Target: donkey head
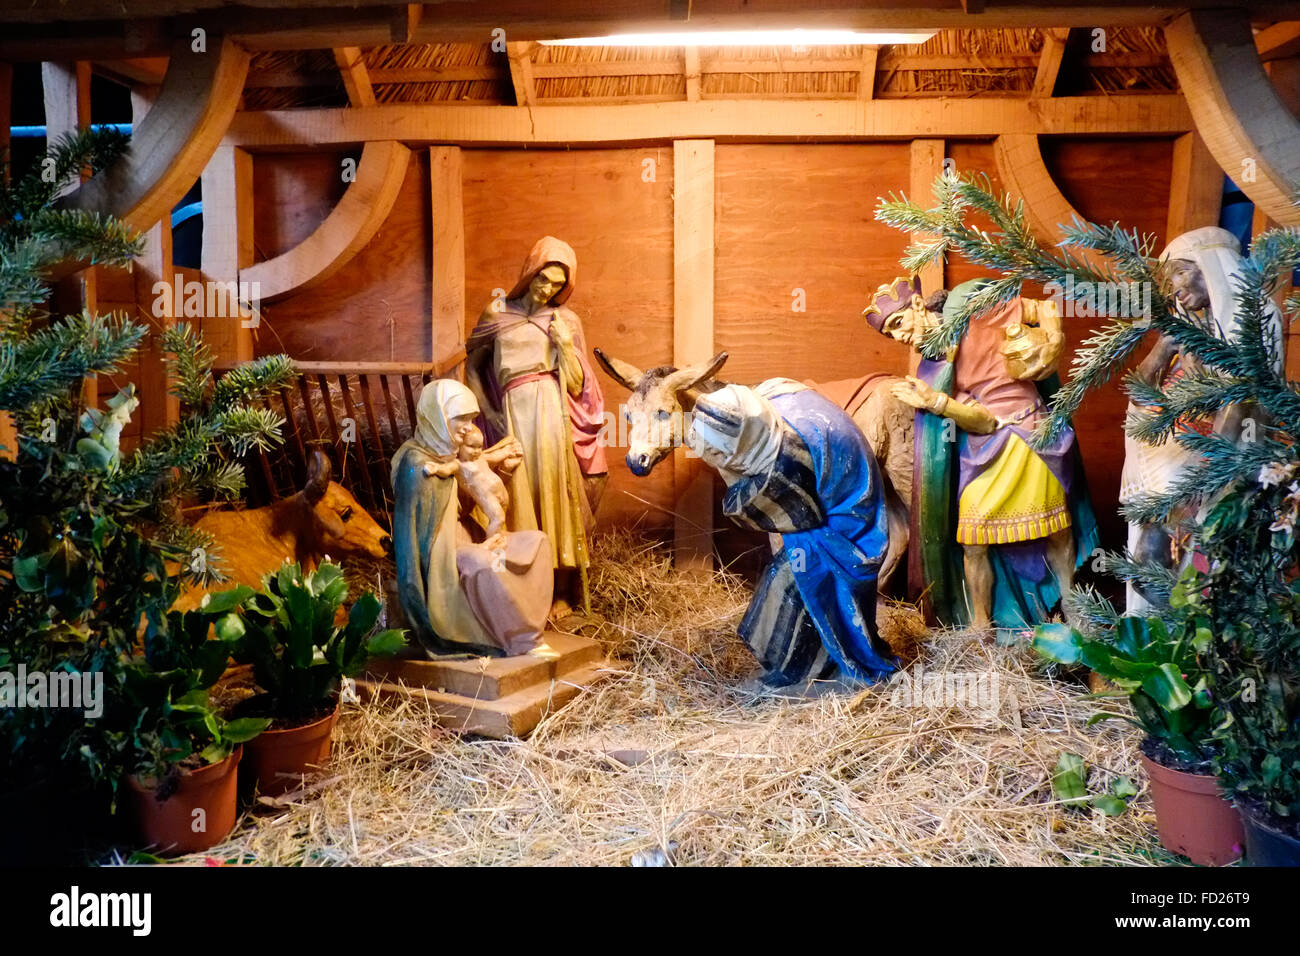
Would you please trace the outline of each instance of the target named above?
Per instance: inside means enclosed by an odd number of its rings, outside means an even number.
[[[593,349],[596,358],[611,377],[631,392],[625,412],[629,427],[629,449],[626,456],[627,467],[637,476],[647,476],[656,465],[671,453],[675,440],[680,443],[684,432],[683,415],[693,410],[697,397],[719,387],[712,379],[728,358],[727,352],[720,352],[704,364],[679,370],[669,366],[660,366],[644,372],[627,362],[608,356],[599,349]]]

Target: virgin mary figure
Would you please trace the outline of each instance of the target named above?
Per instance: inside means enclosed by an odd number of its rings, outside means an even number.
[[[478,402],[468,387],[447,378],[426,384],[418,402],[416,434],[399,448],[392,461],[392,478],[395,496],[393,534],[399,598],[409,626],[424,647],[433,655],[461,652],[490,656],[524,654],[535,646],[543,630],[553,595],[553,572],[546,536],[537,530],[509,531],[499,549],[485,546],[486,530],[472,499],[463,495],[456,479],[456,456],[462,439],[480,413]],[[523,457],[516,441],[507,437],[482,455],[503,479],[519,468]]]
[[[603,420],[603,394],[589,360],[582,325],[576,314],[564,305],[574,289],[577,259],[570,245],[548,235],[534,245],[514,286],[504,298],[494,300],[481,316],[467,342],[466,382],[477,397],[483,414],[481,426],[488,444],[512,435],[521,443],[523,458],[509,489],[521,527],[538,527],[549,539],[552,564],[560,573],[557,592],[574,597],[589,611],[585,577],[589,562],[588,535],[607,471],[605,452],[598,440]]]

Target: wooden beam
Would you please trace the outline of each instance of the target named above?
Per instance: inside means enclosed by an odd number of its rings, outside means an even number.
[[[1219,224],[1224,181],[1224,174],[1197,132],[1188,132],[1175,140],[1171,173],[1166,234],[1166,242],[1191,229]]]
[[[1254,41],[1261,60],[1266,61],[1291,57],[1300,54],[1300,20],[1277,23],[1254,34]]]
[[[693,46],[684,48],[684,65],[686,96],[687,101],[698,101],[701,97],[701,62],[699,48]]]
[[[207,53],[192,52],[189,38],[175,46],[158,99],[134,131],[130,148],[119,160],[61,201],[64,206],[116,216],[132,229],[144,232],[166,216],[199,177],[220,142],[238,103],[249,55],[227,38],[209,34]]]
[[[850,141],[862,139],[911,139],[919,136],[980,138],[1007,133],[1118,135],[1180,134],[1192,128],[1191,116],[1181,95],[1056,97],[1045,100],[994,98],[983,100],[942,97],[924,100],[828,100],[804,102],[780,100],[710,100],[601,107],[540,106],[532,109],[451,105],[385,105],[363,108],[285,110],[240,113],[232,121],[226,141],[253,150],[348,145],[380,139],[398,139],[409,144],[512,145],[591,145],[621,143],[655,143],[690,137],[739,141]]]
[[[879,52],[879,46],[865,46],[862,51],[859,73],[858,100],[870,100],[874,98],[876,72]]]
[[[344,83],[350,105],[354,107],[375,106],[376,101],[366,65],[358,47],[340,47],[333,50],[334,57]]]
[[[930,209],[937,201],[933,194],[933,182],[944,172],[945,142],[941,139],[917,139],[912,141],[910,149],[910,179],[909,198]],[[941,262],[922,269],[920,275],[922,290],[925,295],[946,287],[944,267]],[[924,238],[923,234],[914,233],[911,238],[914,242]]]
[[[408,44],[413,42],[422,18],[423,5],[419,3],[402,5],[393,12],[391,40],[392,44]]]
[[[204,279],[223,283],[238,282],[241,270],[253,264],[252,156],[242,149],[230,146],[221,146],[204,169],[201,184],[204,208],[204,226],[202,236],[201,269]],[[218,360],[234,362],[250,361],[254,356],[252,323],[258,319],[245,320],[239,313],[238,303],[227,303],[224,316],[205,316],[200,323],[204,339]]]
[[[1005,134],[994,141],[994,153],[998,174],[1008,195],[1014,199],[1023,201],[1027,220],[1036,239],[1044,245],[1054,246],[1062,237],[1061,224],[1069,224],[1075,217],[1082,219],[1056,185],[1044,163],[1037,136],[1030,134]],[[1094,265],[1100,265],[1100,258],[1086,250],[1073,250],[1074,255]]]
[[[1053,28],[1044,31],[1044,41],[1036,73],[1031,95],[1035,97],[1052,97],[1063,59],[1069,33],[1068,28]]]
[[[410,150],[400,143],[390,140],[368,142],[363,149],[356,176],[335,207],[316,230],[296,246],[272,259],[241,268],[239,282],[255,283],[262,302],[269,302],[317,284],[337,272],[366,245],[386,220],[399,193],[409,164]]]
[[[1172,62],[1198,131],[1218,163],[1260,209],[1277,222],[1289,226],[1300,225],[1300,210],[1293,203],[1300,186],[1300,122],[1291,114],[1264,72],[1247,17],[1232,10],[1184,13],[1164,28]]]
[[[533,76],[532,51],[535,44],[528,42],[507,42],[507,53],[510,76],[514,92],[516,107],[531,107],[536,104],[537,98]]]
[[[617,28],[630,32],[676,28],[715,29],[756,29],[834,27],[849,29],[971,28],[971,14],[980,14],[979,27],[1155,24],[1173,11],[1222,5],[1225,0],[1156,0],[1073,4],[1059,0],[1001,0],[990,8],[981,0],[950,2],[891,0],[859,0],[853,3],[798,0],[748,0],[744,3],[689,3],[684,0],[631,0],[620,4],[595,3],[590,0],[552,0],[546,3],[521,3],[516,0],[476,0],[472,2],[427,2],[412,42],[428,42],[427,37],[441,35],[449,42],[485,37],[493,25],[508,24],[513,34],[528,39],[591,35]],[[222,14],[241,30],[266,18],[258,15],[289,13],[287,0],[243,0],[235,7],[226,0],[86,0],[40,3],[29,0],[0,1],[0,21],[12,24],[58,23],[66,30],[94,27],[101,30],[112,22],[140,18]],[[323,18],[348,8],[382,17],[391,26],[395,4],[390,0],[301,0],[293,10]],[[1257,22],[1293,18],[1294,5],[1281,0],[1238,0]]]
[[[431,148],[429,154],[430,163],[432,256],[432,320],[431,343],[433,362],[463,350],[466,320],[465,261],[465,233],[463,207],[463,169],[461,148],[453,146]]]
[[[714,142],[707,140],[678,140],[673,143],[674,273],[673,361],[679,368],[705,362],[714,354],[714,227],[715,207]],[[713,472],[697,457],[688,457],[685,446],[674,449],[674,553],[677,568],[705,572],[713,567]]]

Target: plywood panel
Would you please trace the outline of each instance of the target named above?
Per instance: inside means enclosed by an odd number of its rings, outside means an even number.
[[[906,373],[907,349],[873,332],[860,316],[874,288],[900,274],[899,260],[907,244],[907,236],[874,220],[877,196],[909,190],[910,151],[907,143],[809,145],[721,144],[717,147],[717,253],[715,340],[732,355],[722,374],[733,381],[752,382],[779,375],[800,379],[835,380],[881,370]],[[795,311],[801,289],[806,311]]]
[[[253,187],[254,205],[253,234],[256,263],[285,253],[306,238],[324,221],[348,186],[343,180],[343,161],[350,155],[342,151],[280,154],[258,154],[253,161]]]
[[[429,220],[430,194],[427,153],[414,151],[396,204],[374,237],[342,271],[304,292],[263,307],[261,328],[257,330],[258,355],[284,351],[294,358],[318,361],[431,361],[431,240]],[[303,194],[295,205],[285,193],[280,195],[274,206],[294,223],[267,229],[267,234],[286,239],[310,228],[308,210],[321,210],[319,194]],[[260,221],[272,213],[258,215]]]
[[[589,344],[644,367],[671,363],[673,340],[673,177],[671,148],[565,151],[464,150],[463,156],[463,205],[465,221],[466,330],[470,329],[496,289],[511,287],[532,244],[543,235],[551,234],[572,244],[578,257],[577,286],[568,304],[582,320]],[[598,518],[603,524],[639,521],[646,527],[671,527],[672,473],[666,462],[647,478],[634,478],[623,463],[626,448],[609,447],[610,481]],[[608,410],[616,414],[628,393],[599,371]]]

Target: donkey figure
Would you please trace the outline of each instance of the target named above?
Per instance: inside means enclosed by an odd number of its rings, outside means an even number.
[[[810,385],[848,411],[866,439],[880,467],[884,486],[890,542],[877,580],[883,589],[906,553],[909,536],[909,518],[913,465],[913,409],[893,397],[890,386],[904,379],[881,373],[860,379]],[[612,378],[631,392],[626,411],[629,429],[626,462],[633,474],[643,478],[671,453],[674,443],[684,437],[684,416],[693,410],[697,397],[717,390],[727,383],[714,377],[729,357],[724,350],[702,365],[681,369],[663,365],[645,371],[594,348],[598,362]]]

